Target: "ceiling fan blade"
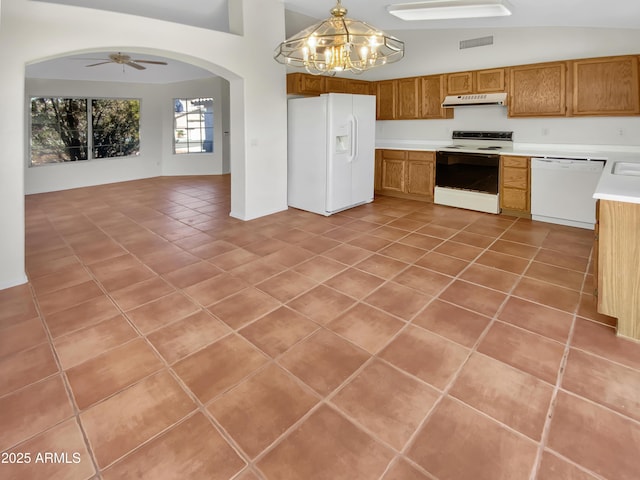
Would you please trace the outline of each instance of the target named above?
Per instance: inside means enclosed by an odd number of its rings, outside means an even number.
[[[142,60],[133,60],[134,62],[151,64],[162,65],[167,65],[167,62],[160,61]]]
[[[92,67],[105,64],[112,63],[114,62],[109,61],[105,61],[103,62],[96,63],[94,64],[87,65],[84,67]]]
[[[136,63],[133,62],[135,61],[130,61],[125,64],[139,70],[144,70],[147,68],[143,66]]]

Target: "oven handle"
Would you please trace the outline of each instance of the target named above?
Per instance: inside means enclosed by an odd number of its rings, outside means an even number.
[[[458,157],[475,158],[482,159],[499,160],[501,155],[495,153],[489,154],[470,152],[469,153],[463,152],[436,151],[436,163],[448,163],[448,157]]]

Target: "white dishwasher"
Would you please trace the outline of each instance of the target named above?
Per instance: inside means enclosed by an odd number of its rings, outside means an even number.
[[[533,220],[553,223],[589,229],[593,229],[595,222],[595,200],[593,196],[604,166],[604,160],[568,158],[531,158],[531,212]]]

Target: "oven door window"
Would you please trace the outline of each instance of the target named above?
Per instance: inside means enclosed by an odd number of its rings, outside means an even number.
[[[494,194],[498,194],[499,159],[499,155],[491,155],[457,152],[437,152],[436,159],[436,186],[440,187],[451,188]]]

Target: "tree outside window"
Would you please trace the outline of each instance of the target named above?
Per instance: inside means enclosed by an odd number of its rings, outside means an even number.
[[[92,103],[92,124],[93,158],[108,158],[135,155],[139,153],[139,132],[140,102],[136,100],[94,99]]]
[[[31,101],[31,123],[30,142],[31,166],[46,164],[79,161],[91,158],[107,158],[136,155],[139,151],[139,135],[140,101],[136,99],[102,99],[33,97]],[[90,126],[87,118],[91,119]]]

